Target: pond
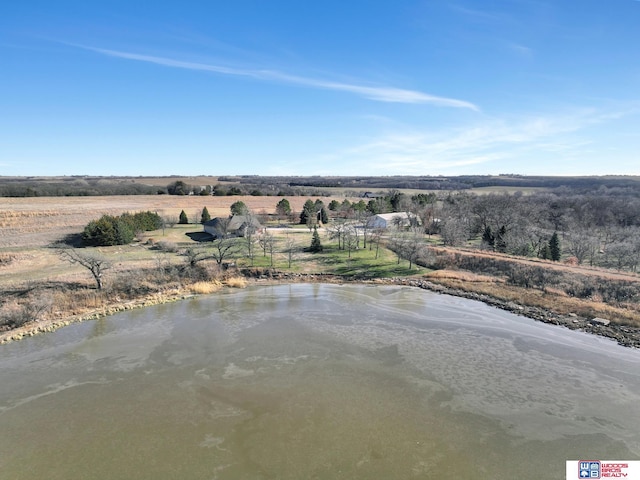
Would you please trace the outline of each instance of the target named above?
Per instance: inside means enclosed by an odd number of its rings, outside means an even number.
[[[64,328],[55,332],[0,346],[0,479],[148,479],[171,478],[196,479],[515,479],[564,478],[566,459],[636,459],[640,453],[640,353],[598,337],[540,323],[467,300],[407,287],[351,285],[298,284],[251,287],[125,313]]]

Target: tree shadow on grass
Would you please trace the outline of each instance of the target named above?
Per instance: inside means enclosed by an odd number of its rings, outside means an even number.
[[[416,270],[410,270],[406,265],[393,265],[377,263],[366,263],[360,262],[356,263],[346,262],[344,264],[334,269],[332,273],[337,275],[348,276],[364,279],[383,278],[412,275],[416,273]]]
[[[29,282],[23,285],[9,287],[0,290],[0,295],[6,298],[11,297],[17,298],[26,297],[34,292],[57,291],[65,292],[66,291],[74,291],[85,290],[89,287],[84,283],[73,281],[60,281],[48,280],[40,283]]]

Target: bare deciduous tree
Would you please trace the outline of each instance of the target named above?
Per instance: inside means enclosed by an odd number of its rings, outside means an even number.
[[[244,229],[244,234],[243,241],[247,257],[248,257],[250,261],[250,265],[253,266],[254,264],[255,253],[255,249],[257,241],[260,241],[256,237],[256,233],[255,229],[250,225]]]
[[[599,243],[595,237],[588,231],[575,228],[565,236],[565,248],[568,253],[576,258],[579,264],[582,264],[586,258],[594,258],[595,254],[599,247]]]
[[[288,263],[288,268],[291,268],[292,262],[293,259],[297,250],[297,246],[295,240],[291,235],[287,234],[284,244],[285,247],[284,251],[287,255]]]
[[[174,228],[176,224],[177,224],[179,220],[177,216],[173,215],[162,216],[163,225],[163,229],[165,227]],[[164,230],[163,233],[164,235]]]
[[[227,259],[236,253],[238,248],[238,244],[237,239],[233,238],[216,238],[211,242],[212,246],[210,253],[210,258],[215,259],[218,265],[222,265],[225,258]]]
[[[369,249],[371,250],[373,244],[375,244],[376,248],[376,252],[375,257],[377,259],[379,255],[379,248],[382,237],[384,230],[381,228],[375,228],[371,230],[369,245]]]
[[[330,239],[337,239],[338,243],[338,249],[344,249],[343,239],[346,232],[348,228],[348,224],[343,221],[335,221],[329,226],[325,228],[328,234]]]
[[[209,252],[203,247],[189,247],[182,252],[182,255],[186,257],[188,265],[191,267],[195,267],[200,261],[202,261],[213,258],[210,252]]]
[[[62,259],[72,264],[77,264],[83,267],[89,271],[93,277],[96,283],[96,288],[100,291],[103,287],[103,275],[105,271],[111,267],[111,263],[96,251],[84,251],[64,245],[58,245],[56,248],[57,252]]]
[[[272,257],[275,244],[275,237],[270,232],[266,231],[259,237],[259,244],[263,250],[263,256],[266,257],[269,252]],[[270,263],[273,264],[273,259]]]
[[[351,258],[351,252],[357,249],[359,241],[357,230],[353,225],[349,227],[351,228],[347,228],[343,235],[343,244],[344,248],[348,250],[348,258]]]

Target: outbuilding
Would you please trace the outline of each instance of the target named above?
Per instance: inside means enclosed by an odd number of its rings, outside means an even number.
[[[408,227],[419,224],[419,218],[415,215],[408,212],[397,212],[393,213],[378,214],[371,217],[368,222],[368,228],[379,228],[383,229],[394,228],[399,229]]]

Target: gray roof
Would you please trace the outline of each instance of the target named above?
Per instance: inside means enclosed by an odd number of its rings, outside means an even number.
[[[204,223],[204,226],[217,231],[226,231],[226,233],[233,234],[251,225],[255,229],[260,229],[262,226],[255,216],[247,215],[235,215],[231,217],[217,217]],[[224,225],[226,221],[228,224]]]

